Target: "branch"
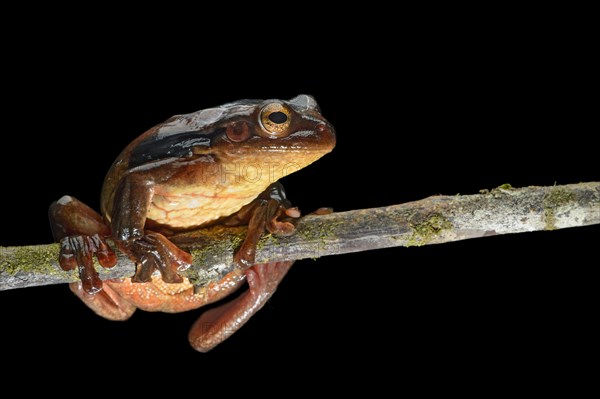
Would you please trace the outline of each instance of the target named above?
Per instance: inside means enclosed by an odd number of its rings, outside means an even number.
[[[600,224],[600,181],[551,187],[531,187],[516,189],[506,185],[474,195],[434,196],[419,201],[379,208],[349,211],[320,216],[307,216],[298,221],[296,234],[288,237],[264,236],[259,243],[256,258],[257,262],[280,260],[295,260],[399,246],[420,246],[488,236]],[[172,242],[193,253],[193,266],[181,273],[198,286],[217,281],[236,267],[232,263],[233,254],[243,240],[246,228],[231,228],[215,227],[173,237]],[[64,272],[58,266],[58,244],[0,248],[0,290],[73,282],[78,280],[77,272]],[[127,257],[119,253],[118,265],[111,269],[103,269],[96,265],[102,279],[130,277],[134,274],[135,266]]]

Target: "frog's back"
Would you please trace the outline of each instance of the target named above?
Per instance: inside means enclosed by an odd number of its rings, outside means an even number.
[[[113,163],[105,178],[101,195],[101,212],[109,221],[111,213],[115,194],[118,186],[123,176],[132,171],[145,169],[150,170],[155,167],[171,162],[178,159],[192,156],[194,147],[205,147],[210,146],[216,125],[225,118],[229,118],[236,115],[247,115],[255,109],[260,100],[241,100],[214,108],[210,108],[187,114],[175,115],[164,122],[151,128],[131,142],[120,154]]]

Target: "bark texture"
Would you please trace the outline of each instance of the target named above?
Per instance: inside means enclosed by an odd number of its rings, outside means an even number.
[[[296,234],[288,237],[264,236],[259,243],[256,259],[257,263],[278,260],[295,260],[399,246],[420,246],[488,236],[583,226],[600,223],[600,182],[545,187],[529,187],[516,189],[506,185],[474,195],[436,196],[413,202],[385,207],[350,211],[321,216],[307,216],[298,221]],[[232,263],[233,255],[243,240],[246,228],[229,228],[216,227],[174,237],[172,241],[193,254],[193,266],[181,273],[198,286],[218,281],[235,267]],[[0,248],[0,290],[73,282],[79,278],[75,272],[63,272],[58,265],[58,244]],[[129,277],[134,274],[135,266],[127,257],[119,253],[119,261],[116,267],[109,269],[98,268],[102,279]]]

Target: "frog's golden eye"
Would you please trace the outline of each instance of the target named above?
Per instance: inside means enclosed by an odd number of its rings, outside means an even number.
[[[290,134],[288,130],[291,122],[291,112],[287,106],[278,102],[267,104],[261,111],[260,118],[261,125],[268,135],[269,137],[276,138],[284,137]]]

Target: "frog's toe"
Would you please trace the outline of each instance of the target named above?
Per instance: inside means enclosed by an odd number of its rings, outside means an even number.
[[[299,218],[301,215],[301,213],[298,207],[290,207],[285,209],[285,213],[288,217],[295,218]]]
[[[294,224],[288,221],[281,221],[274,219],[267,223],[267,230],[274,235],[287,236],[292,234],[297,230]]]
[[[309,214],[310,215],[327,215],[333,213],[333,208],[329,207],[321,207],[314,211]]]
[[[75,253],[75,249],[70,242],[69,237],[66,237],[60,240],[59,265],[63,270],[68,271],[75,269],[77,266],[77,261]]]
[[[117,262],[117,258],[116,254],[107,244],[101,237],[95,235],[97,248],[96,252],[96,256],[99,263],[102,267],[107,268],[111,268],[115,266]]]
[[[245,269],[251,266],[255,263],[255,254],[256,248],[251,246],[246,245],[242,245],[238,251],[234,254],[233,259],[234,264],[239,266]]]

